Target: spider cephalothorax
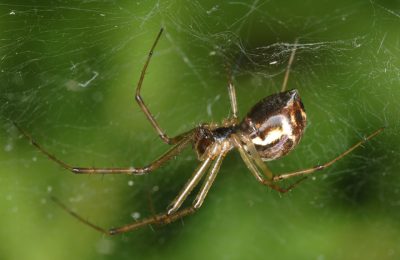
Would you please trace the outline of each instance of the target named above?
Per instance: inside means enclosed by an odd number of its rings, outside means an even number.
[[[209,125],[204,124],[197,127],[197,128],[194,132],[193,143],[193,147],[197,154],[197,156],[199,160],[203,160],[204,158],[204,154],[209,146],[213,144],[215,141],[215,139],[211,129]]]
[[[221,146],[223,142],[229,141],[229,138],[232,133],[236,133],[237,129],[236,125],[232,124],[228,126],[219,127],[215,125],[216,126],[211,126],[207,124],[202,124],[194,130],[193,147],[197,154],[198,159],[202,162],[207,155],[208,149],[211,149],[211,146],[216,143],[220,143]],[[232,148],[232,146],[229,147]]]

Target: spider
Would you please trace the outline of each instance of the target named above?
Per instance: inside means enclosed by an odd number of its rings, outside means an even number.
[[[370,139],[382,132],[384,128],[380,128],[333,159],[323,164],[297,171],[275,175],[270,171],[264,162],[278,159],[293,150],[299,142],[304,132],[306,125],[306,114],[299,93],[296,89],[286,91],[290,68],[295,56],[297,40],[291,53],[280,92],[266,97],[262,99],[252,107],[243,120],[239,121],[236,96],[230,73],[228,73],[228,90],[232,115],[223,121],[221,126],[213,124],[202,124],[184,133],[174,137],[169,137],[162,129],[144,102],[140,93],[145,74],[156,46],[164,30],[161,28],[149,52],[137,85],[135,98],[141,109],[162,140],[173,147],[147,166],[140,168],[133,167],[121,168],[90,168],[74,167],[61,160],[46,150],[26,132],[16,125],[25,138],[42,153],[62,167],[76,174],[118,174],[141,175],[152,172],[177,155],[185,148],[191,144],[197,155],[200,164],[164,213],[116,228],[104,229],[89,222],[68,208],[56,198],[51,198],[63,209],[83,223],[107,235],[114,235],[137,229],[150,224],[167,224],[191,214],[201,207],[216,177],[225,156],[234,148],[238,150],[242,159],[252,174],[259,183],[282,193],[288,192],[312,173],[327,168]],[[203,183],[191,206],[181,209],[182,204],[203,178]],[[279,181],[299,176],[304,176],[285,189],[278,184]]]

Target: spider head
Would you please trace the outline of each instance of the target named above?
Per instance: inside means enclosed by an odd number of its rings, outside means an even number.
[[[253,107],[240,124],[240,130],[244,135],[248,137],[255,146],[262,159],[266,161],[276,159],[285,155],[293,149],[299,142],[303,134],[306,124],[306,114],[298,92],[296,89],[291,90],[268,96],[260,101]]]
[[[197,129],[194,136],[193,145],[194,148],[197,153],[198,159],[202,161],[204,158],[207,150],[215,141],[215,139],[209,125],[205,124],[201,124]]]

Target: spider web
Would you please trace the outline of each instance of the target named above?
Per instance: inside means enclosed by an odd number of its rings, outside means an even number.
[[[68,252],[82,259],[129,259],[137,255],[143,258],[186,258],[190,256],[233,259],[249,256],[262,259],[267,254],[274,258],[353,258],[398,258],[400,254],[398,220],[400,216],[399,156],[400,40],[400,4],[387,1],[322,1],[288,2],[255,0],[243,2],[179,1],[118,2],[114,1],[54,1],[41,5],[34,1],[17,1],[0,4],[0,81],[0,148],[0,182],[1,238],[10,244],[0,250],[0,259],[70,259]],[[237,153],[233,152],[227,157],[202,209],[194,216],[162,228],[144,229],[110,239],[101,236],[77,222],[48,200],[54,195],[86,218],[104,227],[121,225],[163,211],[189,177],[197,163],[194,153],[186,151],[163,168],[147,176],[74,176],[51,162],[21,138],[12,120],[26,130],[49,151],[64,160],[78,166],[138,166],[146,164],[167,150],[133,100],[134,88],[148,52],[161,26],[165,28],[143,83],[143,98],[168,134],[179,134],[202,122],[220,123],[229,113],[226,67],[230,67],[236,88],[240,115],[244,115],[258,100],[280,90],[288,60],[296,38],[299,42],[288,85],[299,90],[307,111],[308,124],[305,136],[296,150],[286,157],[268,164],[275,173],[282,173],[323,163],[382,126],[386,127],[384,132],[330,168],[314,175],[288,195],[282,196],[258,184],[248,172]]]

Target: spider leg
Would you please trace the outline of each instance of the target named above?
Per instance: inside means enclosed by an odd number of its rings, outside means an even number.
[[[152,114],[148,108],[145,104],[142,98],[140,93],[142,84],[149,64],[155,48],[162,34],[163,30],[163,28],[161,28],[157,36],[155,41],[152,46],[148,54],[147,60],[146,61],[142,69],[140,77],[137,86],[135,95],[135,99],[137,102],[142,111],[150,122],[153,127],[157,132],[160,137],[165,143],[170,144],[175,144],[181,140],[185,136],[183,135],[179,135],[175,137],[169,137],[161,128]]]
[[[31,144],[50,159],[65,169],[70,171],[76,174],[128,174],[139,175],[147,173],[152,171],[158,168],[166,162],[172,158],[177,155],[191,142],[193,135],[193,130],[185,134],[182,139],[177,142],[174,146],[161,156],[157,159],[148,165],[144,167],[137,168],[133,167],[119,168],[96,168],[92,167],[90,168],[74,167],[59,159],[55,156],[46,150],[38,143],[25,131],[21,128],[15,123],[14,124],[16,127],[22,134],[25,138],[29,140]]]
[[[182,188],[180,192],[171,203],[168,208],[167,210],[167,214],[170,215],[178,210],[186,199],[187,197],[197,185],[209,167],[212,161],[211,157],[208,157],[200,164],[194,172],[190,179],[186,182],[185,186]]]
[[[222,153],[216,158],[215,162],[209,171],[206,177],[206,179],[203,183],[202,186],[193,203],[193,207],[196,209],[200,208],[203,203],[206,196],[207,196],[208,192],[213,184],[218,173],[223,160],[226,154],[227,153]]]
[[[123,233],[137,229],[147,225],[154,224],[167,224],[175,221],[188,215],[192,214],[199,208],[200,208],[209,190],[212,185],[219,170],[226,153],[222,153],[217,156],[214,163],[211,167],[203,184],[194,201],[192,206],[187,208],[182,209],[175,212],[169,213],[168,212],[151,217],[129,224],[120,227],[107,230],[96,225],[86,220],[82,217],[67,207],[56,198],[52,197],[52,200],[64,210],[79,221],[88,226],[104,234],[109,235],[115,235]],[[209,163],[203,163],[204,165]]]
[[[246,145],[246,147],[256,165],[260,168],[266,177],[271,180],[274,178],[274,174],[272,172],[267,166],[261,158],[259,154],[256,149],[255,145],[249,140],[243,137],[235,141],[240,143],[240,140],[244,141]],[[233,138],[237,138],[236,136]]]
[[[307,175],[312,173],[316,171],[322,170],[330,166],[341,159],[360,146],[380,133],[385,129],[383,127],[378,129],[368,136],[362,140],[358,142],[352,146],[335,158],[321,165],[318,165],[310,168],[283,174],[274,177],[272,181],[277,181],[290,178],[293,177]]]
[[[211,167],[203,184],[194,201],[192,206],[187,208],[182,209],[175,212],[162,214],[152,217],[130,224],[125,225],[120,227],[109,230],[109,235],[114,235],[134,230],[150,224],[168,224],[172,222],[194,213],[200,208],[208,192],[214,181],[219,170],[223,160],[227,152],[221,152],[217,157],[214,163]]]
[[[207,169],[210,168],[209,172],[206,179],[203,184],[198,195],[197,196],[194,203],[195,208],[199,208],[204,199],[216,176],[216,174],[219,170],[223,158],[229,150],[225,150],[224,146],[216,143],[207,150],[208,154],[206,158],[198,167],[194,172],[191,178],[187,182],[180,192],[175,198],[170,205],[167,210],[167,214],[171,214],[177,211],[181,206],[188,196],[198,184],[203,177]],[[211,163],[216,160],[211,168],[210,167]],[[218,154],[215,159],[215,154]]]
[[[108,230],[107,234],[110,235],[115,235],[135,230],[147,225],[156,224],[160,225],[164,224],[168,224],[182,218],[194,213],[197,209],[192,206],[191,207],[185,208],[171,214],[165,213],[155,216],[148,218],[129,224],[117,228],[113,228],[109,230]]]
[[[289,60],[285,73],[284,80],[282,85],[281,92],[284,92],[286,89],[289,77],[291,66],[293,62],[297,48],[298,41],[298,37],[295,41],[291,54]]]
[[[109,233],[107,230],[100,227],[90,222],[82,217],[72,210],[68,208],[68,207],[55,197],[53,196],[50,197],[53,202],[54,202],[62,209],[81,222],[86,225],[104,234],[109,235]]]
[[[283,188],[276,184],[270,179],[266,179],[264,175],[262,174],[254,163],[251,158],[247,153],[244,147],[236,135],[232,135],[235,145],[239,151],[240,154],[243,160],[250,171],[257,180],[258,181],[262,184],[267,186],[281,193],[285,193],[289,191],[299,184],[302,181],[306,179],[307,178],[302,178],[289,186],[288,188]]]
[[[238,119],[238,111],[236,94],[235,87],[233,84],[232,77],[231,69],[229,65],[227,65],[227,72],[228,88],[228,92],[231,106],[232,112],[233,113],[232,117],[236,120]]]
[[[151,224],[166,224],[170,223],[179,219],[195,212],[197,210],[193,207],[188,207],[170,215],[166,213],[147,218],[140,221],[136,222],[116,228],[113,228],[108,230],[94,224],[88,221],[69,208],[56,198],[52,197],[50,198],[62,209],[82,223],[92,228],[97,231],[106,235],[114,235],[127,232]]]

